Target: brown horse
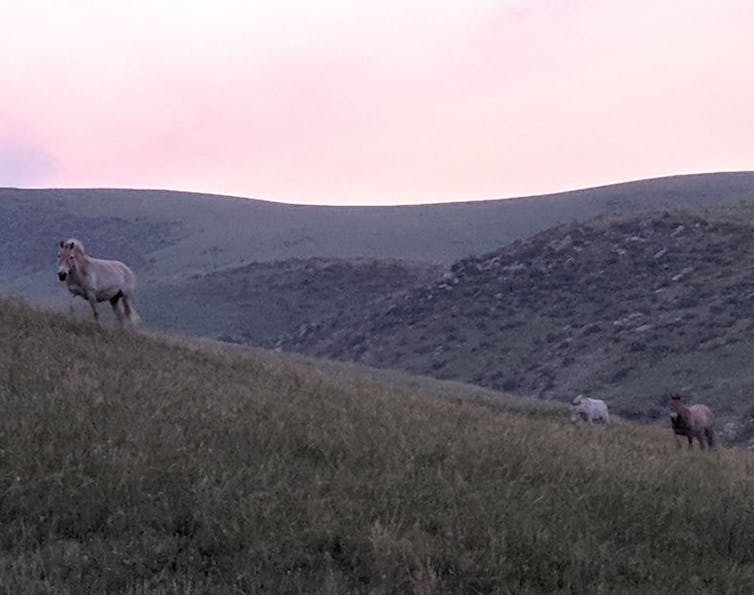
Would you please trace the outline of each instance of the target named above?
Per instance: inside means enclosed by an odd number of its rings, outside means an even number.
[[[680,449],[681,443],[678,436],[685,436],[688,440],[688,447],[692,448],[694,437],[698,440],[701,450],[705,450],[705,445],[711,449],[715,447],[715,439],[713,430],[714,418],[710,409],[702,404],[697,404],[686,407],[681,401],[681,396],[673,394],[669,405],[671,422],[677,445]]]
[[[119,261],[93,258],[87,255],[81,242],[75,239],[61,241],[58,256],[58,268],[57,272],[60,282],[65,281],[68,289],[72,295],[82,297],[88,301],[91,307],[95,321],[99,322],[97,302],[109,301],[121,326],[127,321],[134,324],[139,320],[131,302],[135,286],[135,275],[126,265]],[[118,305],[122,302],[122,311]]]

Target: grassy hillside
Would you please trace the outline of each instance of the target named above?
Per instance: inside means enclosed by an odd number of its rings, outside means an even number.
[[[524,394],[567,400],[577,391],[599,392],[626,416],[649,421],[659,414],[658,401],[667,390],[682,390],[713,405],[723,420],[737,421],[728,438],[744,445],[754,440],[751,395],[754,382],[748,363],[754,347],[747,308],[749,271],[746,257],[754,218],[754,173],[677,176],[543,197],[461,204],[379,208],[300,207],[249,200],[170,192],[123,190],[0,190],[0,213],[9,220],[7,247],[0,256],[0,293],[19,294],[89,318],[88,306],[81,299],[72,299],[54,274],[54,243],[61,237],[80,236],[95,255],[124,259],[138,271],[137,307],[147,328],[298,351],[461,380]],[[624,241],[643,230],[622,231],[618,222],[637,212],[648,221],[659,206],[685,206],[715,225],[712,240],[667,253],[659,259],[685,277],[666,292],[667,277],[653,256],[665,248],[665,238],[653,237],[630,258],[620,256]],[[498,268],[477,275],[473,269],[507,251],[533,267],[496,278]],[[587,258],[572,260],[573,247],[558,251],[549,248],[572,234],[587,234]],[[465,272],[462,291],[447,291],[442,271],[451,267]],[[581,229],[582,219],[605,213],[616,215]],[[529,243],[530,233],[558,222],[556,227]],[[650,295],[640,290],[650,286],[660,293]]]
[[[235,350],[189,348],[134,334],[114,333],[3,302],[0,306],[0,521],[0,574],[7,593],[155,592],[408,593],[577,592],[747,592],[754,579],[754,456],[726,449],[710,455],[675,449],[668,429],[616,425],[606,431],[579,432],[557,412],[435,397],[409,389],[401,380],[382,382],[288,362],[279,356],[263,358]]]
[[[403,261],[360,259],[309,258],[253,263],[143,287],[140,293],[140,314],[150,327],[168,331],[219,338],[223,340],[273,348],[282,335],[303,332],[308,325],[341,310],[358,311],[372,300],[440,278],[443,269],[439,266]]]

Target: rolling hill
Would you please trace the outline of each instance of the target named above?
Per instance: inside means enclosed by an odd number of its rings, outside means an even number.
[[[336,312],[356,312],[377,296],[391,294],[440,277],[444,269],[438,265],[415,263],[401,260],[310,258],[251,263],[204,274],[198,274],[149,286],[142,290],[140,313],[153,327],[189,335],[207,336],[226,341],[270,348],[275,347],[282,335],[303,332],[309,323],[329,317]]]
[[[650,422],[663,414],[660,408],[669,390],[684,391],[712,405],[721,417],[754,416],[754,372],[751,367],[754,338],[754,233],[749,225],[706,219],[685,212],[664,213],[639,217],[559,226],[490,253],[460,260],[434,282],[373,300],[358,310],[343,308],[280,341],[285,350],[459,380],[546,399],[568,400],[582,392],[606,398],[623,416]]]
[[[57,241],[69,237],[79,237],[93,254],[129,262],[140,276],[144,287],[252,263],[311,257],[389,259],[447,265],[461,258],[488,252],[557,224],[585,221],[598,216],[628,216],[659,209],[698,209],[754,202],[754,172],[681,176],[634,182],[545,196],[477,202],[397,207],[325,207],[286,205],[255,200],[155,190],[40,190],[0,189],[0,218],[4,223],[5,250],[0,255],[0,293],[59,300],[60,288],[50,271]]]

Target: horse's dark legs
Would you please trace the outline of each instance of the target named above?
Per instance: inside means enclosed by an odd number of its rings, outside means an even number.
[[[112,306],[114,314],[121,326],[123,326],[123,313],[118,306],[119,297],[115,297],[110,299],[110,306]]]
[[[93,316],[96,323],[99,324],[99,316],[97,308],[97,303],[96,296],[92,293],[90,293],[86,296],[92,310]]]
[[[124,324],[123,313],[119,307],[118,303],[121,298],[123,294],[119,292],[118,294],[117,294],[109,300],[111,306],[117,318],[120,325],[123,326]]]
[[[704,434],[706,438],[708,446],[710,450],[714,449],[715,445],[715,439],[713,430],[711,428],[707,428],[704,430]]]

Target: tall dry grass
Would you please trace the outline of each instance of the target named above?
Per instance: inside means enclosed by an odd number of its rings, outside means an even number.
[[[139,335],[99,329],[5,302],[0,305],[0,587],[5,593],[334,593],[749,592],[754,580],[754,458],[749,453],[723,450],[711,455],[676,450],[669,431],[620,424],[606,431],[580,432],[553,411],[521,414],[478,403],[420,396],[402,385],[329,374],[278,359],[181,347]]]

